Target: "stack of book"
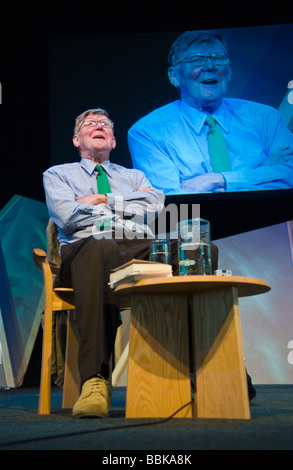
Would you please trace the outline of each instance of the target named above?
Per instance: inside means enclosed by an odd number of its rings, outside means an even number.
[[[119,284],[130,283],[134,283],[142,279],[146,279],[160,277],[172,277],[172,266],[168,264],[159,263],[143,260],[134,259],[122,265],[111,271],[110,276],[110,280],[109,284],[111,288],[116,288]]]

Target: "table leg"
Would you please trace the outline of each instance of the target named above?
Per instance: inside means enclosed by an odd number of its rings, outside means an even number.
[[[250,413],[241,329],[238,301],[238,292],[236,287],[227,287],[193,294],[192,328],[193,346],[193,359],[195,371],[196,393],[196,398],[193,409],[193,416],[205,418],[250,419]]]
[[[186,295],[170,294],[132,294],[132,300],[129,345],[128,380],[127,386],[126,418],[141,417],[168,417],[184,405],[191,401],[190,373],[188,334],[187,301]],[[188,405],[175,416],[178,417],[192,417],[191,405]]]

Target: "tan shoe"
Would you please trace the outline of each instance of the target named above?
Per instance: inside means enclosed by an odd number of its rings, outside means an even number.
[[[106,380],[100,376],[98,376],[90,379],[84,383],[81,394],[79,398],[73,408],[72,415],[74,418],[95,417],[99,417],[101,418],[108,417],[108,385]]]

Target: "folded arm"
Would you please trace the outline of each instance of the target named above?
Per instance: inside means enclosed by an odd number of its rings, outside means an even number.
[[[164,197],[162,192],[152,188],[149,182],[141,172],[137,172],[135,186],[128,185],[120,195],[117,190],[109,194],[91,194],[80,197],[80,193],[77,197],[76,192],[73,187],[73,183],[68,181],[68,177],[59,173],[53,168],[46,171],[44,175],[44,185],[48,209],[51,217],[55,223],[62,231],[66,235],[68,235],[104,220],[109,219],[119,222],[124,218],[130,219],[137,223],[142,224],[146,219],[152,221],[162,209],[164,202]]]
[[[102,195],[90,195],[77,199],[73,189],[63,176],[54,171],[54,169],[50,169],[45,172],[43,179],[47,205],[49,213],[54,222],[62,231],[66,235],[70,234],[79,230],[83,230],[85,227],[93,225],[99,220],[112,216],[112,212],[107,205],[97,201],[96,196],[104,196]],[[96,203],[92,204],[94,199],[96,199]]]

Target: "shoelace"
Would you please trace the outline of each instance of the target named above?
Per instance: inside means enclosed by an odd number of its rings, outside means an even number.
[[[102,392],[105,385],[108,386],[108,383],[102,376],[98,375],[98,376],[91,379],[89,381],[88,385],[89,385],[92,392]]]

